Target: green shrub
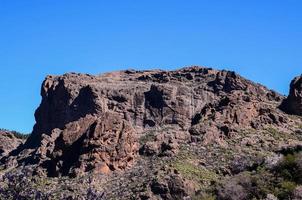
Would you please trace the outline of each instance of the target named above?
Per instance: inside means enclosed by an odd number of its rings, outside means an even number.
[[[291,199],[291,196],[297,185],[296,184],[296,183],[289,181],[284,181],[282,182],[281,182],[279,190],[277,196],[281,199]]]
[[[181,162],[178,161],[172,165],[178,171],[185,177],[191,180],[195,180],[201,183],[206,183],[210,184],[218,180],[218,175],[214,172],[209,170],[195,165],[187,161]]]
[[[216,200],[216,197],[214,195],[208,194],[204,196],[199,199],[200,200]],[[197,199],[196,198],[196,200],[197,200]]]
[[[301,183],[302,181],[302,157],[301,159],[302,154],[300,153],[292,153],[294,154],[289,154],[285,155],[283,160],[280,164],[276,169],[277,175],[281,176],[284,179],[288,181],[296,182],[297,183]]]

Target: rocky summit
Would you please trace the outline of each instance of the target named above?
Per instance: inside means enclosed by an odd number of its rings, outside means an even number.
[[[290,85],[290,92],[287,97],[244,78],[234,72],[194,66],[172,71],[155,70],[145,71],[127,70],[103,74],[96,76],[85,74],[71,73],[60,76],[48,76],[43,83],[41,91],[42,101],[35,113],[36,123],[31,134],[24,142],[6,132],[0,134],[0,157],[1,161],[0,176],[0,199],[148,199],[152,200],[161,199],[239,200],[258,199],[274,200],[279,199],[302,199],[302,77],[295,78]]]

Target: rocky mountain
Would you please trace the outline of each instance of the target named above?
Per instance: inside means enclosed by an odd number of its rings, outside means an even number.
[[[73,73],[57,76],[48,76],[43,83],[41,91],[42,101],[35,114],[36,122],[32,133],[25,143],[10,149],[1,160],[1,168],[0,198],[31,199],[222,199],[228,200],[263,199],[302,199],[302,178],[301,146],[302,134],[302,77],[295,78],[290,85],[290,95],[286,97],[261,85],[245,79],[234,72],[194,66],[172,71],[155,70],[149,71],[128,70],[102,74],[97,76]]]

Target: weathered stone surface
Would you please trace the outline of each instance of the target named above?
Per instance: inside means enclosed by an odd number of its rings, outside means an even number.
[[[225,146],[225,139],[231,137],[241,128],[260,128],[264,126],[277,124],[282,127],[284,123],[281,112],[276,112],[271,102],[277,105],[283,97],[265,87],[247,80],[238,75],[234,72],[214,70],[210,68],[196,67],[189,67],[173,71],[156,70],[152,71],[142,71],[128,70],[104,74],[97,76],[72,73],[59,76],[48,76],[43,83],[41,91],[42,101],[35,114],[36,122],[32,134],[20,151],[20,155],[17,160],[20,165],[29,163],[37,166],[37,173],[52,176],[75,176],[91,171],[106,173],[127,168],[135,158],[140,148],[140,155],[173,156],[178,152],[181,143],[201,143],[206,144],[217,143]],[[161,129],[167,127],[167,133],[157,134],[155,139],[139,146],[138,138],[144,137],[144,133],[149,130]],[[33,152],[25,156],[28,149],[32,148]]]
[[[190,198],[190,194],[194,193],[194,187],[189,183],[188,183],[179,176],[177,175],[173,175],[165,177],[162,179],[154,179],[151,183],[150,185],[152,193],[159,196],[163,199],[167,200],[180,199],[188,199]]]
[[[290,114],[298,115],[302,116],[302,74],[301,76],[295,77],[292,81],[290,85],[290,89],[288,97],[284,100],[281,106],[281,109]]]
[[[15,149],[21,144],[24,142],[24,139],[19,138],[12,132],[5,130],[0,130],[0,159],[4,156],[5,156],[10,152]]]
[[[41,146],[38,147],[35,154],[38,156],[38,163],[46,169],[48,176],[58,176],[63,175],[77,176],[90,171],[97,173],[102,173],[106,174],[112,171],[124,169],[131,164],[137,151],[137,147],[135,135],[135,131],[129,123],[118,115],[110,112],[105,112],[101,116],[95,117],[89,115],[74,122],[68,123],[63,130],[55,129],[50,136],[44,134],[41,141]]]
[[[41,91],[42,101],[35,114],[36,120],[33,132],[24,145],[11,147],[1,160],[0,173],[0,199],[151,199],[237,199],[282,199],[289,197],[297,199],[301,198],[301,136],[302,118],[298,116],[290,116],[278,109],[285,97],[260,85],[247,80],[233,72],[200,67],[189,67],[178,70],[170,71],[155,70],[149,71],[129,70],[109,73],[96,76],[72,73],[59,76],[48,76],[43,83]],[[294,80],[295,98],[287,97],[296,103],[300,89]]]

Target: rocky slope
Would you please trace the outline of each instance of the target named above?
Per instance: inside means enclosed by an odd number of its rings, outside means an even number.
[[[26,136],[21,135],[21,134],[14,131],[9,131],[4,129],[0,129],[0,159],[5,156],[6,156],[12,151],[22,144],[25,140]]]
[[[299,172],[302,125],[302,78],[298,77],[292,82],[289,96],[285,97],[263,86],[245,79],[234,72],[217,70],[201,67],[190,67],[172,71],[164,71],[160,70],[146,71],[127,70],[95,76],[72,73],[61,76],[48,76],[43,83],[41,91],[42,101],[35,114],[36,122],[32,133],[25,143],[1,159],[2,167],[2,182],[0,186],[0,197],[5,198],[68,199],[266,199],[297,199],[301,193],[299,177],[292,177]],[[22,189],[14,183],[22,184]]]

